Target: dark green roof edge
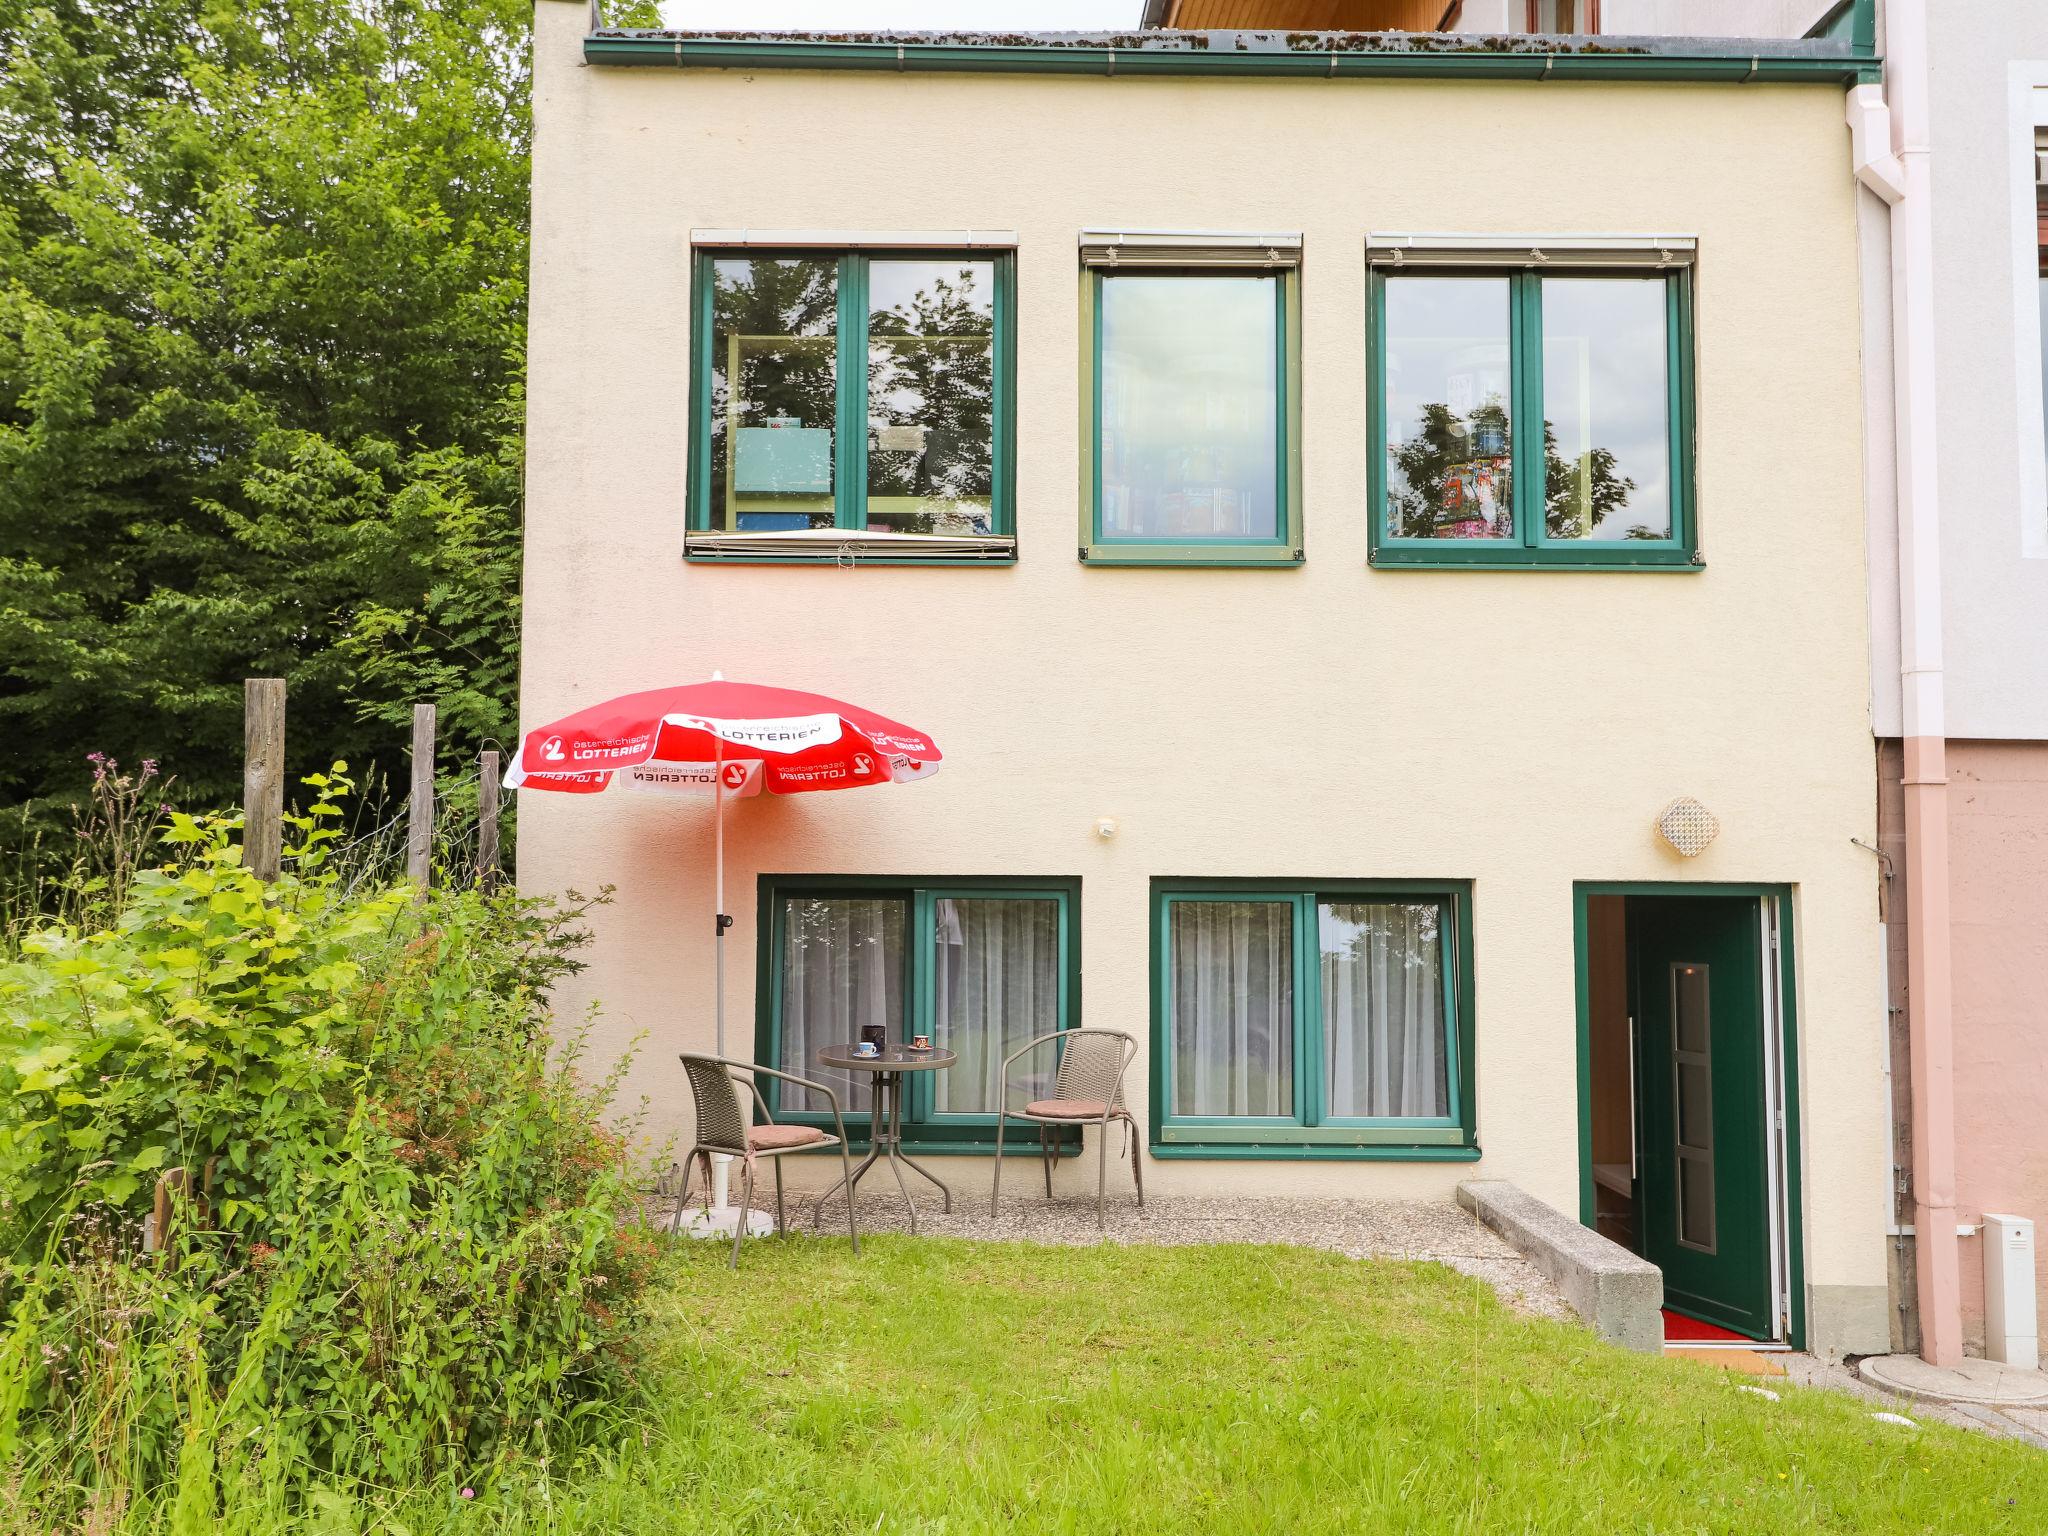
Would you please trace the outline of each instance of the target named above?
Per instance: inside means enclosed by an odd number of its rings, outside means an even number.
[[[1881,81],[1881,60],[1873,54],[1656,52],[1608,47],[1503,51],[1456,47],[1244,50],[1130,47],[1061,41],[1007,41],[999,44],[821,40],[805,36],[716,37],[665,32],[601,31],[586,36],[583,53],[588,64],[653,67],[1023,73],[1105,75],[1336,78],[1417,78],[1859,84]]]

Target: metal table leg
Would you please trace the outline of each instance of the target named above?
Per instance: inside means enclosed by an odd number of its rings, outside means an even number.
[[[911,1231],[916,1231],[916,1213],[902,1179],[901,1166],[907,1166],[939,1188],[944,1199],[944,1212],[951,1214],[951,1190],[942,1180],[901,1151],[901,1102],[904,1079],[902,1074],[895,1074],[895,1088],[892,1104],[892,1116],[888,1152],[899,1186],[910,1209]]]
[[[882,1089],[887,1077],[878,1075],[871,1096],[871,1118],[870,1149],[863,1159],[852,1168],[850,1174],[837,1181],[814,1201],[813,1226],[819,1226],[823,1204],[848,1184],[855,1192],[861,1179],[884,1153],[884,1131],[886,1123],[884,1108],[887,1096]]]
[[[854,1189],[878,1160],[886,1158],[906,1204],[911,1234],[917,1232],[917,1213],[901,1170],[907,1166],[942,1191],[945,1212],[950,1214],[952,1198],[950,1187],[935,1174],[902,1152],[901,1119],[905,1074],[879,1071],[873,1078],[871,1100],[870,1149],[864,1158],[814,1202],[814,1227],[818,1221],[824,1204],[850,1182]]]

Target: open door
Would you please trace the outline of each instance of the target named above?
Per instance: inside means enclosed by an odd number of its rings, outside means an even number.
[[[1766,1056],[1767,1004],[1758,900],[1739,896],[1641,896],[1627,901],[1627,932],[1635,1035],[1638,1156],[1636,1231],[1642,1254],[1663,1271],[1667,1307],[1758,1339],[1774,1338],[1770,1109],[1772,1087]]]

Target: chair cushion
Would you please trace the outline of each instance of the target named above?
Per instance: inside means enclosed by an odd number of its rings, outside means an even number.
[[[815,1127],[800,1125],[764,1124],[751,1127],[747,1134],[749,1148],[760,1150],[783,1149],[805,1146],[828,1140],[825,1132]]]
[[[1101,1120],[1107,1111],[1106,1102],[1097,1100],[1071,1100],[1047,1099],[1028,1103],[1024,1112],[1028,1115],[1048,1119]]]

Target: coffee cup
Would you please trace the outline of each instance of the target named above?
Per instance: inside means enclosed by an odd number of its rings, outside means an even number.
[[[912,1048],[921,1051],[927,1051],[931,1049],[931,1039],[929,1035],[919,1034],[913,1038]]]
[[[853,1049],[853,1054],[859,1057],[871,1058],[879,1055],[879,1048],[871,1041],[861,1041],[856,1043]]]

